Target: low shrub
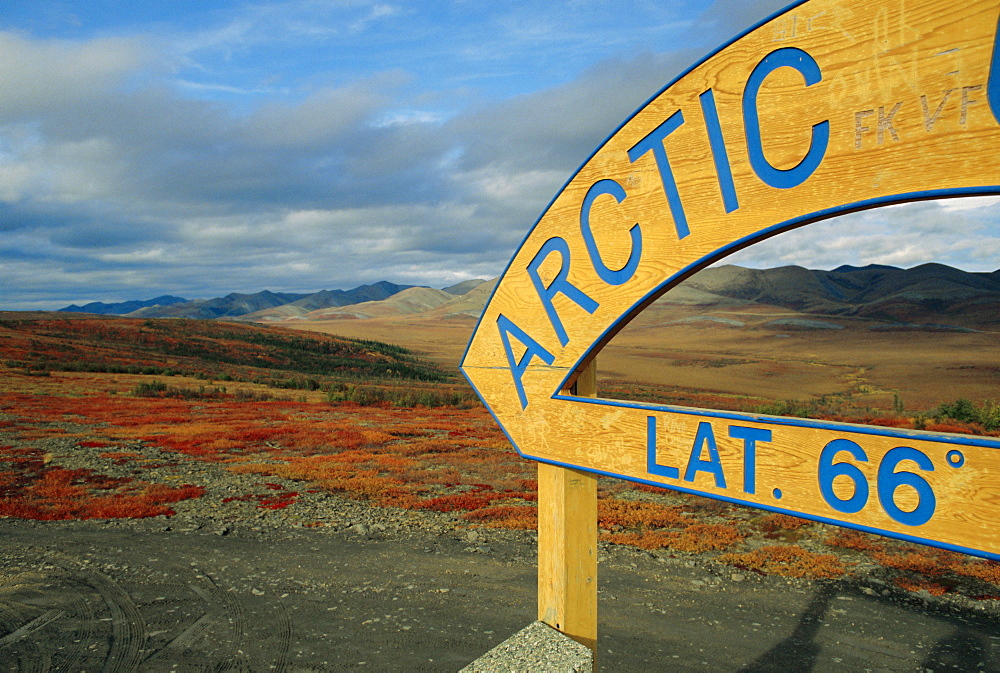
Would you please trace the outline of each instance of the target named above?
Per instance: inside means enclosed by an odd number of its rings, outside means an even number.
[[[781,576],[797,578],[830,579],[842,576],[846,571],[844,566],[836,556],[831,554],[816,554],[796,546],[782,546],[775,545],[762,547],[751,552],[722,554],[718,561],[744,569],[766,574],[776,574]]]
[[[941,404],[933,414],[936,420],[948,419],[965,423],[975,423],[980,425],[987,431],[1000,430],[1000,402],[988,400],[983,402],[978,406],[968,399],[961,398],[953,402]]]
[[[480,523],[488,527],[494,527],[516,529],[533,530],[537,528],[537,508],[529,505],[500,505],[502,506],[486,507],[470,511],[461,516],[465,520]]]

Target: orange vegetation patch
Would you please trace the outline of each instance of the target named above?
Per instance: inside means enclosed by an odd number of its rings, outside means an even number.
[[[834,555],[813,553],[796,546],[779,546],[773,545],[762,547],[751,552],[722,554],[719,558],[720,561],[740,568],[766,574],[775,574],[787,577],[820,579],[841,577],[845,572],[844,564]]]
[[[954,561],[948,558],[949,553],[934,549],[921,549],[902,553],[889,553],[881,551],[873,552],[872,556],[885,567],[928,576],[940,576],[948,572]]]
[[[959,553],[918,545],[901,544],[870,534],[848,530],[841,530],[827,537],[824,542],[829,546],[853,550],[861,553],[885,568],[899,573],[892,579],[896,585],[911,591],[927,590],[933,595],[940,595],[956,578],[965,578],[1000,586],[1000,562],[977,559]],[[990,598],[996,597],[991,593],[982,596]]]
[[[801,518],[778,513],[765,515],[759,522],[759,527],[765,532],[790,531],[797,530],[806,525],[810,524],[810,521]]]
[[[866,552],[882,551],[884,545],[882,539],[874,535],[847,529],[841,529],[826,538],[825,542],[828,546],[849,549]]]
[[[983,435],[996,434],[987,432],[980,425],[973,423],[967,423],[955,421],[948,421],[944,422],[935,422],[927,423],[924,429],[933,432]]]
[[[397,408],[269,400],[138,398],[127,395],[137,376],[116,391],[107,379],[74,378],[71,394],[55,385],[62,373],[31,392],[0,392],[0,431],[5,439],[0,440],[0,515],[42,519],[141,516],[173,513],[169,504],[204,493],[198,486],[177,487],[104,477],[97,472],[64,469],[35,449],[15,448],[32,438],[59,437],[96,450],[104,461],[150,467],[133,448],[137,442],[161,449],[166,464],[200,461],[222,462],[233,472],[259,475],[262,486],[234,499],[265,509],[294,509],[301,490],[322,489],[379,505],[445,512],[473,526],[526,529],[537,528],[536,464],[519,458],[483,408]],[[809,552],[793,545],[776,545],[740,552],[778,536],[787,541],[810,535],[842,556],[861,555],[883,565],[899,585],[934,592],[959,580],[981,582],[982,597],[1000,594],[1000,564],[893,542],[854,530],[826,534],[806,520],[779,514],[764,514],[729,504],[647,485],[632,485],[620,480],[600,480],[599,523],[605,541],[670,552],[719,553],[718,561],[751,570],[797,577],[839,577],[847,570],[833,555]],[[301,486],[277,486],[275,482],[288,479],[303,482]]]
[[[607,529],[616,529],[641,527],[646,528],[686,527],[695,521],[682,516],[683,507],[667,506],[648,502],[626,501],[615,499],[605,499],[598,502],[598,521],[599,527]]]
[[[898,577],[894,579],[894,584],[899,587],[908,591],[916,592],[921,590],[926,591],[934,596],[941,596],[947,592],[948,588],[943,585],[932,581],[919,579],[914,579],[903,577]]]
[[[537,508],[529,505],[514,506],[513,504],[493,507],[485,507],[463,514],[462,518],[468,521],[481,523],[488,527],[533,530],[537,529]]]
[[[283,509],[294,503],[300,495],[295,491],[285,491],[281,485],[271,483],[267,483],[262,485],[273,492],[270,493],[262,493],[248,494],[241,496],[224,498],[222,502],[227,503],[236,501],[247,502],[256,502],[259,509],[268,509],[272,510]],[[276,493],[272,491],[280,491]]]
[[[1000,564],[994,561],[973,559],[967,556],[953,552],[931,548],[915,547],[910,550],[896,552],[876,551],[871,555],[883,566],[901,571],[911,576],[916,576],[938,578],[950,576],[962,576],[993,584],[1000,584]]]
[[[959,575],[976,579],[993,584],[1000,585],[1000,563],[995,561],[966,559],[963,563],[952,565],[952,571]]]

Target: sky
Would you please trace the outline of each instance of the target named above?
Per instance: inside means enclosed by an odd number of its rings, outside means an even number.
[[[785,0],[566,0],[481,2],[470,0],[143,0],[5,0],[0,17],[0,310],[56,309],[73,303],[146,299],[165,294],[204,299],[239,292],[347,289],[381,280],[436,287],[499,275],[532,225],[569,177],[629,115],[686,68],[746,28],[787,4]],[[881,263],[907,267],[934,260],[976,272],[1000,268],[1000,199],[984,197],[881,208],[806,227],[736,253],[728,262],[761,267],[794,264],[815,268]]]

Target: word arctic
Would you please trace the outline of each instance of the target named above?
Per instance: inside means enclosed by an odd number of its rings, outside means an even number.
[[[1000,2],[996,0],[809,0],[794,5],[754,27],[681,75],[636,112],[590,157],[553,200],[512,258],[487,306],[465,354],[461,368],[521,455],[538,461],[643,482],[999,559],[1000,442],[991,439],[614,401],[573,395],[573,383],[606,343],[643,308],[691,274],[730,253],[776,234],[844,213],[914,200],[1000,193]]]

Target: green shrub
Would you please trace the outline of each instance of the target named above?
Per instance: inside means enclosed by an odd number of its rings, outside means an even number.
[[[134,387],[132,391],[132,395],[138,397],[161,397],[167,390],[168,386],[163,382],[154,379],[153,381],[145,382],[141,382]]]
[[[813,406],[793,400],[781,400],[758,406],[755,410],[757,413],[769,415],[805,418],[810,417],[814,410]]]
[[[951,403],[942,403],[933,414],[936,419],[949,419],[961,422],[978,423],[989,431],[1000,429],[1000,402],[988,400],[982,402],[980,406],[976,406],[971,400],[961,398]]]
[[[938,408],[936,418],[948,418],[962,422],[978,422],[979,418],[978,411],[971,401],[965,398],[961,398],[950,404],[946,403],[941,404]]]

